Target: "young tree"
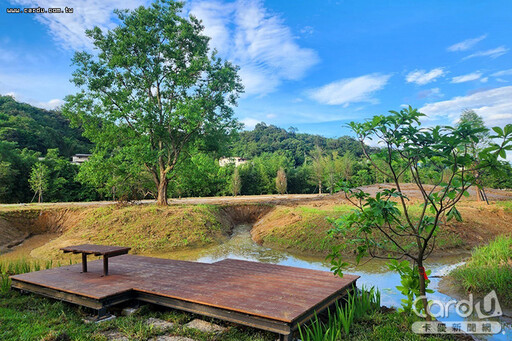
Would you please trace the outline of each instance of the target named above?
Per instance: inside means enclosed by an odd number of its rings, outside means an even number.
[[[324,157],[325,177],[325,182],[329,190],[330,194],[333,194],[336,185],[342,176],[342,172],[343,168],[342,159],[339,155],[337,151],[333,151],[331,154]]]
[[[97,52],[96,57],[84,51],[76,53],[72,61],[77,67],[72,81],[82,91],[67,98],[62,111],[73,123],[84,128],[84,135],[96,144],[96,151],[118,149],[123,149],[130,159],[126,166],[143,167],[150,173],[157,190],[157,202],[161,205],[167,205],[167,189],[170,175],[178,163],[182,152],[195,141],[209,139],[210,144],[223,141],[226,135],[240,128],[240,124],[233,118],[233,109],[239,94],[243,89],[237,74],[238,68],[228,62],[224,62],[208,50],[209,37],[202,35],[203,25],[193,16],[187,17],[182,14],[183,3],[159,0],[147,7],[140,7],[132,11],[115,11],[121,24],[117,27],[104,32],[98,27],[85,32],[91,38]]]
[[[310,155],[312,159],[312,179],[316,182],[318,189],[318,193],[322,195],[322,182],[324,177],[325,169],[325,163],[324,154],[322,148],[317,145]]]
[[[287,191],[287,177],[284,168],[280,167],[278,171],[277,170],[276,183],[276,189],[279,194],[285,194]]]
[[[31,187],[35,194],[34,196],[38,194],[38,203],[41,203],[43,200],[43,194],[48,188],[49,178],[50,172],[47,166],[39,162],[34,165],[30,174],[29,183]]]
[[[241,178],[238,167],[235,167],[234,172],[232,178],[231,185],[231,189],[233,196],[237,196],[241,191],[242,183]]]
[[[350,151],[346,151],[342,158],[341,159],[341,174],[342,178],[346,181],[349,181],[353,174],[353,169],[356,162],[354,154]]]
[[[400,259],[406,257],[413,261],[417,270],[418,295],[420,304],[430,319],[426,294],[427,273],[424,268],[424,262],[434,249],[437,233],[442,226],[440,220],[445,214],[448,219],[454,218],[460,220],[461,216],[456,207],[457,202],[464,196],[469,196],[467,190],[474,182],[473,170],[490,167],[496,164],[498,157],[506,158],[506,150],[512,150],[512,123],[502,129],[497,127],[493,128],[497,135],[492,138],[501,139],[501,144],[492,144],[475,158],[468,148],[471,144],[479,142],[478,134],[482,132],[482,128],[473,127],[469,124],[462,124],[456,127],[440,126],[429,128],[421,128],[419,118],[424,115],[410,107],[399,112],[394,111],[388,116],[376,116],[364,123],[350,123],[352,130],[357,134],[366,157],[376,170],[391,179],[396,188],[380,190],[373,196],[361,190],[355,190],[343,184],[341,186],[347,198],[357,209],[351,214],[341,217],[334,222],[332,233],[345,235],[349,233],[356,236],[349,241],[357,252],[357,261],[366,256]],[[408,204],[409,198],[403,193],[399,179],[404,172],[409,172],[421,195],[421,211],[417,215],[412,212],[417,206]],[[437,178],[432,186],[425,186],[425,177],[422,166],[428,162],[433,163],[437,168]],[[331,254],[334,271],[340,274],[345,264],[340,258],[341,249],[336,247]],[[370,155],[364,142],[371,138],[376,138],[382,142],[384,147],[377,153]],[[451,170],[449,179],[443,182],[444,174],[447,170]],[[374,161],[378,159],[383,162],[382,167]]]
[[[479,158],[478,157],[478,153],[488,146],[490,133],[488,128],[485,125],[482,117],[481,117],[472,110],[464,110],[461,114],[459,121],[457,124],[459,126],[463,124],[467,124],[472,126],[472,127],[481,129],[481,132],[477,134],[478,142],[474,142],[470,143],[468,147],[470,152],[475,159]],[[482,174],[479,170],[475,169],[473,174],[475,178],[475,192],[477,193],[477,197],[478,201],[482,201],[486,198],[484,190],[481,179]]]

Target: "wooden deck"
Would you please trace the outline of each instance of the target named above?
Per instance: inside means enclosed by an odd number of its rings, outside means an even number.
[[[12,287],[96,309],[103,315],[109,306],[130,300],[138,300],[153,303],[271,331],[281,334],[282,339],[287,339],[299,324],[307,322],[310,318],[333,304],[353,288],[359,276],[345,275],[342,279],[328,272],[262,263],[228,259],[211,264],[129,255],[123,255],[110,259],[109,276],[102,276],[103,269],[101,260],[91,261],[87,273],[82,273],[80,264],[12,276]]]

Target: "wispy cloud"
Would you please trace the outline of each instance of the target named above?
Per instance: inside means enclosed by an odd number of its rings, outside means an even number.
[[[487,36],[485,33],[484,35],[474,38],[464,40],[448,47],[447,50],[452,52],[459,51],[465,51],[471,48],[479,42],[486,38]]]
[[[468,74],[454,77],[452,78],[451,83],[461,83],[476,80],[481,78],[482,74],[481,72],[475,72]]]
[[[431,89],[423,90],[419,92],[418,93],[417,95],[418,99],[427,99],[425,98],[432,99],[438,99],[444,97],[444,96],[443,92],[442,94],[440,88],[433,88]]]
[[[428,115],[430,119],[437,119],[448,118],[453,122],[459,117],[461,112],[466,109],[471,109],[481,116],[487,125],[504,125],[512,121],[512,86],[506,86],[482,91],[465,96],[455,97],[449,100],[429,103],[418,110]]]
[[[141,5],[147,4],[146,0],[76,0],[71,3],[65,0],[10,0],[14,4],[30,7],[56,7],[60,8],[69,7],[73,7],[74,11],[72,14],[40,14],[32,16],[38,21],[47,26],[51,36],[53,36],[57,44],[65,48],[74,50],[91,49],[92,45],[85,35],[85,30],[97,26],[103,29],[109,29],[114,27],[115,15],[111,12],[115,9],[133,9]]]
[[[202,20],[205,27],[205,34],[212,38],[211,43],[219,51],[220,55],[232,61],[241,67],[240,73],[247,94],[254,94],[263,95],[276,90],[283,81],[301,79],[309,69],[319,61],[318,54],[314,50],[300,47],[290,29],[278,15],[268,12],[260,1],[239,0],[234,2],[225,3],[218,1],[193,1],[190,6],[190,13]]]
[[[311,90],[309,94],[311,98],[322,104],[335,105],[343,105],[347,106],[351,103],[362,102],[369,102],[373,103],[378,101],[372,97],[373,93],[383,88],[387,83],[391,75],[387,74],[369,74],[359,77],[342,79],[328,84],[319,88]]]
[[[510,50],[504,46],[501,46],[496,48],[488,50],[480,51],[474,53],[463,58],[464,59],[468,59],[476,57],[485,57],[496,58],[505,54]]]
[[[508,76],[512,76],[512,69],[506,69],[508,70],[503,70],[496,72],[492,74],[491,75],[491,76],[496,77]]]
[[[421,70],[416,70],[411,72],[406,75],[406,81],[409,83],[414,83],[418,85],[424,85],[434,81],[438,78],[442,76],[446,73],[442,67],[438,67],[440,68],[435,68],[429,71]]]

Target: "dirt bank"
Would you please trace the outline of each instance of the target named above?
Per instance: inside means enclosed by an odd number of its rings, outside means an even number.
[[[322,201],[303,205],[285,206],[278,206],[254,225],[252,232],[253,239],[267,247],[292,250],[307,253],[314,253],[320,255],[326,255],[336,243],[342,243],[343,239],[337,241],[327,237],[327,231],[333,227],[328,218],[336,218],[350,211],[354,208],[340,201]],[[451,253],[469,252],[473,247],[487,242],[499,234],[512,234],[512,209],[508,207],[511,202],[492,202],[490,206],[482,202],[464,201],[457,206],[463,218],[463,222],[450,221],[441,229],[437,237],[435,254],[439,255]],[[350,254],[352,252],[349,248],[346,253]]]
[[[67,209],[60,206],[14,209],[3,209],[0,234],[6,245],[21,242],[30,235],[51,234],[53,238],[43,245],[39,245],[29,252],[32,257],[42,259],[59,259],[63,257],[59,249],[72,244],[91,243],[130,246],[133,253],[145,253],[166,252],[188,248],[196,248],[218,243],[227,239],[234,225],[245,223],[253,224],[274,207],[266,204],[243,204],[241,205],[173,205],[166,207],[160,207],[153,205],[115,205],[90,207],[84,206]]]
[[[84,203],[33,205],[0,205],[0,252],[10,250],[30,236],[50,233],[53,239],[44,245],[39,245],[31,252],[32,256],[45,259],[63,257],[58,248],[68,245],[87,242],[103,244],[129,245],[135,253],[167,252],[182,249],[201,247],[221,242],[228,238],[234,225],[245,223],[254,224],[252,235],[254,240],[266,246],[294,251],[325,255],[337,241],[327,238],[327,232],[332,226],[328,219],[338,217],[353,209],[340,195],[305,195],[273,196],[269,195],[231,198],[211,198],[171,200],[171,206],[159,207],[153,204],[116,205]],[[488,205],[470,200],[463,200],[458,205],[464,219],[461,223],[450,222],[437,239],[439,252],[459,252],[481,244],[499,234],[512,232],[512,201],[498,201]],[[503,200],[512,196],[508,191],[488,191],[488,196]],[[402,189],[414,200],[419,195],[412,185],[404,184]],[[371,191],[388,186],[384,184],[364,188]]]

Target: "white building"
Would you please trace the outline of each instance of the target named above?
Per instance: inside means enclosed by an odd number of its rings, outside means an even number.
[[[89,157],[93,154],[74,154],[76,155],[72,156],[72,160],[71,163],[80,165],[81,164],[89,160]]]
[[[247,163],[248,161],[247,159],[239,157],[221,157],[219,160],[219,165],[222,167],[224,167],[230,164],[234,164],[237,168],[240,165]]]

